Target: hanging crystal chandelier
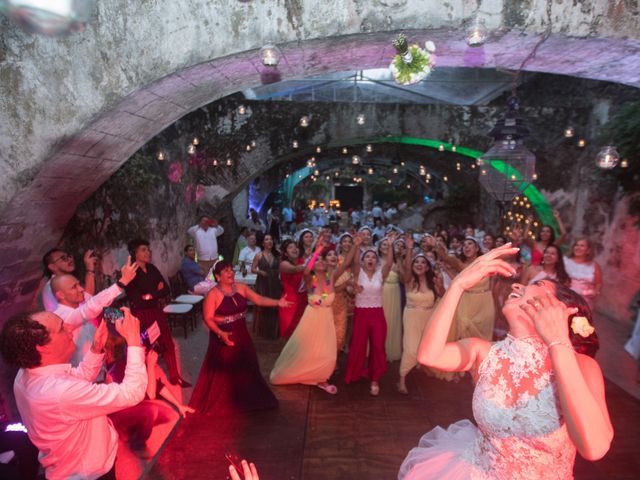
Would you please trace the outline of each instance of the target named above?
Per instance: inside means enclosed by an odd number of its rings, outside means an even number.
[[[519,103],[517,97],[513,96],[507,102],[508,110],[505,116],[497,122],[489,135],[494,138],[494,145],[478,160],[479,171],[479,181],[492,197],[501,202],[509,202],[534,180],[536,159],[534,154],[525,147],[523,141],[530,133],[522,118],[518,116]]]

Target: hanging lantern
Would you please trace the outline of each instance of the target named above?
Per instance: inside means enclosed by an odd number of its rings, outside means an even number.
[[[472,19],[466,32],[466,40],[467,44],[471,47],[478,47],[484,44],[488,37],[488,31],[485,25],[485,20],[477,15]]]
[[[232,166],[233,164],[232,160],[231,158],[227,158],[225,163],[227,167],[228,166]]]
[[[83,31],[90,19],[96,0],[71,1],[17,0],[5,0],[0,3],[0,12],[5,14],[26,31],[51,36],[64,35],[69,33]]]
[[[194,137],[192,141],[192,144],[196,146],[199,145],[199,139],[198,137]]]
[[[529,135],[529,130],[522,119],[518,114],[519,103],[517,97],[511,97],[508,101],[508,110],[504,118],[500,119],[489,134],[494,138],[494,145],[478,160],[478,165],[482,166],[480,170],[480,182],[492,197],[501,202],[506,202],[510,201],[530,184],[534,180],[535,168],[535,155],[526,148],[522,140]]]
[[[157,160],[160,161],[164,161],[166,159],[166,155],[165,155],[164,151],[160,150],[157,154]]]
[[[237,109],[237,110],[240,115],[245,115],[246,113],[246,106],[242,105],[239,105]]]
[[[269,67],[275,67],[278,65],[280,57],[280,51],[275,45],[271,44],[267,44],[261,48],[260,53],[260,57],[263,65]]]
[[[574,135],[574,131],[573,127],[569,126],[564,130],[564,137],[567,138],[572,138]]]
[[[348,151],[347,147],[343,147],[342,150],[342,154],[346,155],[347,153],[348,155]]]
[[[371,144],[367,144],[366,147],[366,152],[370,153],[374,150],[373,149]]]
[[[580,138],[577,143],[577,146],[580,148],[584,148],[586,145],[586,141],[584,140],[586,139]]]
[[[620,163],[620,167],[623,168],[628,168],[629,164],[627,159],[622,159]]]
[[[358,114],[356,118],[356,121],[358,125],[364,125],[366,120],[366,118],[364,114]]]
[[[446,149],[445,148],[443,144],[440,144],[438,148],[439,151],[442,152]]]
[[[352,164],[355,165],[359,165],[360,163],[360,157],[357,155],[353,155],[352,158]]]
[[[597,166],[603,169],[612,169],[618,164],[619,160],[619,154],[614,146],[604,146],[598,153],[596,157],[596,162]]]
[[[196,152],[196,146],[192,144],[190,144],[187,148],[187,153],[190,155],[194,155]]]
[[[297,140],[293,140],[292,143],[292,148],[297,149],[299,148],[299,144]]]
[[[315,153],[320,153],[322,152],[322,148],[319,146],[317,146],[315,150],[317,152]]]
[[[310,120],[308,116],[305,115],[300,118],[299,123],[300,127],[307,128],[309,125]]]

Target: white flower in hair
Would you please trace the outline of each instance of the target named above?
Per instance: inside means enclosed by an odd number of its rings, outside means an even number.
[[[571,329],[573,333],[581,336],[585,338],[591,335],[596,329],[591,325],[586,317],[582,316],[574,316],[571,322]]]

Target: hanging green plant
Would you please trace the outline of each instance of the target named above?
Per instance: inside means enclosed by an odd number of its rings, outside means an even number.
[[[427,41],[424,49],[415,44],[409,46],[405,36],[401,33],[394,39],[393,44],[398,54],[394,56],[389,68],[396,82],[403,85],[411,85],[423,80],[430,74],[435,65],[435,46],[433,42]]]

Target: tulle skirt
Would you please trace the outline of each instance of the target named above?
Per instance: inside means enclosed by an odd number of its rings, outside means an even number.
[[[457,422],[444,429],[439,426],[425,434],[420,440],[419,445],[411,450],[401,465],[398,475],[398,480],[425,480],[430,479],[439,480],[443,479],[448,480],[487,479],[485,473],[466,459],[467,456],[472,450],[479,432],[476,426],[470,421],[465,419]]]

